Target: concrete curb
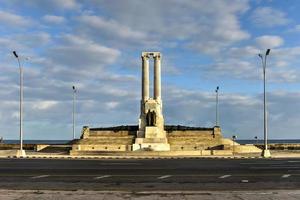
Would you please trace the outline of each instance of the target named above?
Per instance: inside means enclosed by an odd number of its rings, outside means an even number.
[[[162,157],[154,156],[72,156],[64,155],[66,156],[56,155],[29,155],[24,157],[10,156],[0,156],[0,158],[15,159],[19,159],[17,158],[24,159],[70,159],[74,160],[87,159],[264,159],[263,157],[245,156],[160,156]],[[275,158],[277,157],[272,157]]]

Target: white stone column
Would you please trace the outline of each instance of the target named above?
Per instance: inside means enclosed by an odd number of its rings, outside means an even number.
[[[148,99],[149,99],[149,57],[146,55],[142,55],[142,100],[144,101]]]
[[[158,55],[155,55],[154,60],[154,99],[160,100],[161,98],[161,58],[160,54],[156,54]]]

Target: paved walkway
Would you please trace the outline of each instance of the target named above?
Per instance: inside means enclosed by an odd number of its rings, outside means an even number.
[[[175,200],[222,200],[226,199],[235,200],[257,200],[255,199],[264,200],[280,200],[284,199],[289,200],[300,200],[300,190],[292,191],[284,190],[276,191],[278,190],[260,192],[254,191],[230,191],[226,192],[214,191],[187,191],[183,192],[179,191],[175,192],[160,191],[144,192],[135,192],[113,191],[68,191],[54,191],[44,190],[40,191],[28,190],[0,190],[0,199],[3,200],[50,200],[54,199],[75,200],[80,200],[84,199],[93,200],[126,200],[130,199],[137,200],[166,200],[170,199]]]
[[[31,151],[26,151],[26,157],[24,158],[42,158],[65,159],[149,159],[168,158],[172,159],[181,158],[230,158],[228,159],[237,158],[263,158],[258,154],[237,154],[233,156],[234,155],[216,155],[204,156],[190,155],[192,156],[174,155],[162,156],[148,155],[145,152],[144,154],[139,156],[135,155],[87,155],[73,156],[69,155],[65,152],[48,153]],[[300,158],[300,151],[273,151],[271,152],[272,158]],[[16,150],[0,150],[0,158],[15,158],[16,156]]]

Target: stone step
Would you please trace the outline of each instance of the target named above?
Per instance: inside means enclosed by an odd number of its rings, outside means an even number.
[[[130,140],[126,141],[128,140],[118,141],[111,140],[109,141],[81,141],[75,144],[80,145],[130,145],[134,143],[134,141]]]

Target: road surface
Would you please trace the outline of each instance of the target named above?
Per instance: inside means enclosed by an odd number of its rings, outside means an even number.
[[[221,191],[244,190],[252,190],[300,189],[300,159],[214,159],[202,158],[194,159],[147,159],[143,160],[135,159],[127,160],[123,159],[105,160],[84,160],[50,159],[0,159],[0,189],[23,189],[46,190],[114,190],[132,191],[159,190],[191,190],[195,191],[204,190],[217,190]]]

